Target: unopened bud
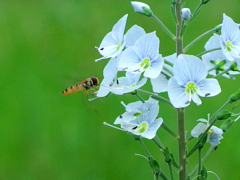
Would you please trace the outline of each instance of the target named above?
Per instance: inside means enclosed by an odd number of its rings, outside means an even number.
[[[238,67],[236,62],[232,62],[231,67],[230,65],[230,70],[235,71],[239,71]]]
[[[222,25],[222,24],[219,25],[214,28],[214,30],[217,34],[218,33],[221,31]]]
[[[219,70],[223,71],[224,69],[224,65],[226,64],[226,60],[219,61],[215,61],[211,60],[210,62],[215,66],[216,70]]]
[[[150,17],[154,14],[153,13],[148,5],[144,3],[135,1],[133,1],[131,2],[133,9],[134,7],[134,11],[139,13],[143,15],[145,15],[149,17]]]
[[[202,4],[206,4],[211,0],[202,0]]]
[[[239,100],[240,100],[240,88],[239,90],[231,95],[229,99],[230,101],[230,103],[235,102]]]
[[[177,0],[171,0],[171,4],[175,5],[177,2]]]
[[[181,17],[186,20],[191,18],[191,12],[189,8],[183,8],[181,11]]]
[[[232,113],[230,111],[226,110],[223,110],[217,114],[216,117],[218,120],[224,120],[229,118],[230,116],[231,118]]]
[[[221,126],[220,128],[221,128],[224,133],[236,122],[234,121],[229,119],[225,121],[224,122]]]

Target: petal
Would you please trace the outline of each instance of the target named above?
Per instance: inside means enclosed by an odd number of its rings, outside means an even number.
[[[168,89],[168,81],[164,75],[160,74],[157,78],[151,78],[151,81],[153,92],[158,93],[162,92],[166,92]]]
[[[133,47],[130,47],[128,48],[124,51],[123,52],[119,61],[119,65],[118,63],[119,68],[121,68],[127,71],[132,71],[136,70],[140,68],[139,65],[140,67],[139,63],[141,60],[137,55],[133,49],[131,48]]]
[[[159,57],[153,61],[152,60],[151,64],[149,68],[145,70],[144,75],[145,77],[154,78],[158,77],[162,69],[164,61],[162,57],[163,56],[159,54]]]
[[[156,33],[154,32],[150,33],[149,33],[142,36],[138,39],[133,47],[134,50],[141,60],[142,59],[148,57],[151,61],[157,59],[159,56],[159,47],[160,41],[156,35]]]
[[[192,82],[191,81],[196,83],[200,81],[206,77],[208,73],[206,68],[204,64],[200,59],[195,56],[191,55],[186,55],[180,54],[177,59],[177,60],[174,65],[173,69],[174,73],[174,76],[178,83],[178,84],[182,85],[186,85],[188,82]]]
[[[189,105],[189,102],[190,98],[188,94],[186,93],[185,92],[185,87],[181,85],[179,85],[174,77],[170,78],[170,79],[168,83],[168,95],[170,99],[170,100],[174,107],[179,108],[185,107]]]
[[[219,84],[217,80],[215,79],[205,79],[203,80],[198,83],[199,91],[201,93],[197,93],[201,96],[204,97],[211,97],[216,95],[220,93],[221,91],[220,85]]]
[[[113,33],[112,35],[115,40],[115,41],[120,42],[122,43],[123,41],[123,37],[125,28],[128,15],[127,13],[126,15],[125,15],[113,26],[112,33]]]
[[[200,137],[198,136],[203,133],[203,131],[204,133],[207,127],[207,125],[203,123],[200,123],[196,125],[191,132],[191,136],[196,138]]]
[[[147,131],[141,134],[141,136],[147,138],[147,139],[151,139],[155,137],[156,135],[156,133],[159,128],[163,122],[163,119],[161,118],[159,118],[155,120],[154,119],[153,123],[150,124]]]
[[[145,33],[144,29],[137,25],[135,25],[131,27],[127,32],[125,36],[126,36],[126,41],[125,45],[126,47],[133,46],[135,43],[137,39],[146,34],[146,31]]]

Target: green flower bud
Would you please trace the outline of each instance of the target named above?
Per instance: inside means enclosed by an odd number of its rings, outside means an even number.
[[[232,113],[227,110],[223,110],[217,114],[216,117],[218,120],[225,120],[229,118],[230,116],[231,118]]]
[[[158,162],[150,157],[149,158],[149,163],[152,169],[154,175],[155,174],[160,174],[160,168]]]
[[[171,2],[171,4],[175,5],[177,2],[177,0],[170,0]]]
[[[217,34],[218,33],[221,31],[222,25],[222,24],[219,25],[214,28],[214,30]]]
[[[239,71],[238,67],[236,62],[232,62],[231,67],[230,65],[230,70],[235,71]]]
[[[231,95],[229,99],[230,103],[235,102],[239,100],[240,100],[240,88],[239,90]]]
[[[222,129],[224,133],[236,122],[234,121],[229,119],[225,121],[224,122],[221,126],[220,128]]]
[[[202,4],[206,4],[211,0],[202,0]]]

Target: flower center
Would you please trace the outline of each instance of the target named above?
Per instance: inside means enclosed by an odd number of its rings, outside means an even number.
[[[151,63],[152,62],[148,59],[150,58],[145,58],[141,61],[140,65],[141,69],[146,69],[150,67]]]
[[[116,46],[116,51],[118,51],[120,49],[121,45],[121,43],[119,41],[118,44]]]
[[[186,93],[191,94],[195,94],[198,90],[198,86],[196,86],[196,84],[192,82],[189,82],[186,86],[185,91]]]
[[[231,52],[233,47],[232,43],[229,41],[227,41],[225,45],[226,45],[226,48],[228,52]]]
[[[143,122],[137,127],[136,131],[139,133],[144,133],[148,128],[148,123],[147,122]]]
[[[208,131],[208,134],[213,135],[214,133],[210,128]]]

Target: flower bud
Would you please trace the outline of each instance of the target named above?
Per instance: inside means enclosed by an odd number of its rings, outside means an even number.
[[[232,62],[231,67],[230,65],[230,70],[235,71],[239,71],[238,67],[236,62]]]
[[[171,4],[175,5],[177,2],[177,0],[171,0]]]
[[[222,25],[222,24],[219,25],[214,28],[214,30],[217,34],[218,33],[221,31]]]
[[[224,65],[226,64],[226,60],[219,61],[215,61],[211,60],[210,62],[215,66],[216,70],[219,70],[223,71],[224,69]]]
[[[189,8],[183,8],[181,11],[181,17],[186,20],[191,18],[191,12]]]
[[[218,120],[224,120],[229,118],[230,116],[231,118],[232,113],[230,111],[226,110],[223,110],[217,114],[216,117]]]
[[[144,3],[135,1],[133,1],[131,2],[133,9],[134,7],[134,11],[139,13],[143,15],[145,15],[149,17],[150,17],[154,14],[153,13],[148,5]]]
[[[224,122],[221,126],[220,128],[221,128],[224,133],[236,122],[234,121],[233,121],[229,119],[225,121]]]
[[[206,4],[211,0],[202,0],[202,4]]]
[[[230,103],[235,102],[238,100],[240,100],[240,88],[239,90],[231,95],[229,99]]]

